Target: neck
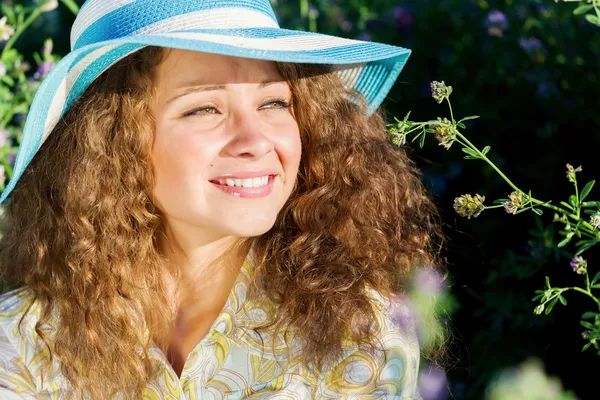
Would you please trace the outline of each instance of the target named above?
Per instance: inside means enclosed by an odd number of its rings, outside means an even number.
[[[197,315],[221,309],[224,305],[242,265],[249,252],[249,241],[229,236],[217,238],[212,237],[208,240],[191,240],[190,237],[202,237],[190,235],[183,230],[170,227],[165,230],[165,239],[160,244],[161,251],[175,272],[176,278],[169,278],[169,286],[179,322],[193,318]]]

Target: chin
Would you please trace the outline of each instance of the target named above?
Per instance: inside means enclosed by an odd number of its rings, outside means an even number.
[[[241,237],[254,237],[259,236],[267,232],[274,226],[276,218],[263,219],[257,218],[242,218],[237,221],[234,221],[235,225],[229,227],[230,234],[234,236]]]

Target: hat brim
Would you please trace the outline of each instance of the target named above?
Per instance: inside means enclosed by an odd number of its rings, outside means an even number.
[[[45,140],[61,118],[97,77],[119,60],[146,46],[159,46],[239,57],[284,62],[326,64],[334,66],[346,87],[356,89],[366,97],[369,115],[379,106],[393,85],[411,53],[410,49],[378,43],[347,39],[322,34],[274,28],[249,28],[245,29],[175,31],[145,35],[136,35],[87,45],[71,52],[62,59],[42,82],[35,96],[27,116],[11,179],[0,197],[0,204],[4,202]]]

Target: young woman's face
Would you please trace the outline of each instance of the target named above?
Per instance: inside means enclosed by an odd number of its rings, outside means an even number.
[[[273,226],[278,213],[290,195],[296,180],[301,154],[301,144],[298,126],[289,105],[293,94],[273,62],[237,58],[190,51],[172,49],[156,72],[156,94],[152,106],[152,113],[155,119],[155,140],[153,148],[153,162],[155,177],[154,199],[157,205],[164,214],[169,227],[185,235],[202,235],[204,240],[216,240],[227,236],[248,237],[263,234]]]

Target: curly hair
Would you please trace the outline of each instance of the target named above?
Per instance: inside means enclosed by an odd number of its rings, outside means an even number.
[[[44,310],[35,330],[48,347],[50,356],[59,358],[62,372],[73,387],[72,395],[82,395],[84,388],[93,399],[106,398],[122,392],[137,398],[159,370],[148,358],[151,341],[164,350],[175,314],[164,277],[178,278],[158,250],[157,234],[162,228],[160,212],[152,202],[153,176],[151,157],[154,124],[148,105],[154,92],[154,75],[166,52],[161,48],[147,47],[123,59],[103,73],[63,117],[35,157],[14,192],[12,203],[7,206],[0,248],[0,277],[14,287],[27,287]],[[245,239],[252,245],[257,281],[262,292],[278,305],[279,312],[272,324],[293,326],[304,340],[306,364],[319,368],[336,359],[346,339],[362,344],[372,341],[374,312],[365,288],[390,296],[405,291],[410,273],[419,266],[438,263],[436,248],[442,238],[435,207],[423,188],[418,171],[403,149],[395,148],[389,141],[382,111],[367,118],[362,97],[343,88],[336,73],[322,66],[278,63],[278,68],[293,90],[294,114],[300,128],[303,152],[296,185],[271,230],[261,236]],[[52,336],[45,327],[56,311],[61,316]]]

